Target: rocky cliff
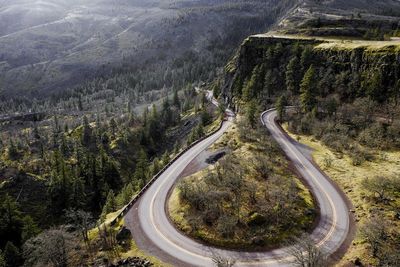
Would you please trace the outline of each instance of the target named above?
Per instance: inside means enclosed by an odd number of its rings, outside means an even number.
[[[340,95],[342,101],[350,101],[357,97],[371,96],[375,101],[382,102],[389,98],[397,97],[399,93],[400,63],[400,41],[381,42],[377,41],[346,41],[331,39],[285,36],[261,35],[256,35],[248,38],[243,42],[233,59],[225,67],[222,89],[222,95],[226,103],[233,105],[237,104],[238,100],[243,100],[242,89],[253,79],[259,80],[257,88],[253,88],[258,99],[262,98],[262,90],[269,90],[268,96],[284,93],[288,90],[287,85],[289,62],[296,57],[294,68],[300,77],[295,82],[299,84],[307,68],[312,65],[316,69],[319,94],[324,96],[335,93]]]

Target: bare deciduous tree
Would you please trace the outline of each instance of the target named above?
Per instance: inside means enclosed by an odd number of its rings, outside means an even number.
[[[26,258],[25,264],[28,266],[46,266],[50,264],[57,267],[64,267],[68,266],[73,249],[74,245],[74,236],[66,231],[62,228],[55,229],[51,229],[43,232],[37,236],[28,240],[24,245],[23,249],[23,253],[25,260]]]
[[[377,176],[372,178],[367,178],[362,181],[362,188],[372,193],[377,196],[378,201],[383,202],[381,201],[386,201],[389,196],[399,188],[400,188],[400,183],[397,179],[381,176]]]
[[[377,218],[382,216],[378,216],[376,217],[370,218],[360,229],[360,235],[370,244],[372,252],[373,257],[377,257],[379,253],[379,251],[386,239],[387,235],[387,226],[385,222],[380,219]]]
[[[92,215],[88,212],[86,212],[82,210],[72,210],[72,209],[67,211],[66,216],[73,225],[78,228],[82,236],[83,240],[88,247],[89,249],[90,245],[90,240],[88,234],[90,228],[94,226],[93,219]]]
[[[213,255],[212,260],[216,267],[231,267],[235,265],[236,264],[236,260],[235,259],[227,258],[221,256],[215,253],[213,253]]]
[[[301,237],[294,239],[293,245],[288,248],[288,254],[294,258],[292,262],[295,266],[304,267],[324,267],[328,265],[328,257],[324,251],[320,248],[316,246],[314,242],[309,235],[303,234]]]

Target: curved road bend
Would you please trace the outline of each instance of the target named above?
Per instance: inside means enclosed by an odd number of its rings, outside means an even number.
[[[232,123],[227,120],[218,132],[198,144],[186,152],[182,157],[169,167],[149,189],[125,217],[126,224],[131,230],[140,248],[158,257],[167,262],[171,262],[177,266],[213,266],[212,257],[216,255],[226,258],[236,259],[236,266],[287,266],[291,258],[287,253],[287,249],[283,248],[265,252],[248,252],[234,251],[210,247],[200,243],[186,236],[180,232],[171,224],[166,213],[165,205],[167,201],[168,193],[178,179],[179,175],[190,162],[200,153],[216,141]],[[309,185],[320,207],[320,218],[319,223],[311,235],[319,247],[323,247],[328,253],[334,253],[344,243],[349,231],[349,213],[345,200],[339,192],[327,179],[296,147],[275,121],[276,111],[272,109],[263,113],[261,117],[262,122],[268,129]]]

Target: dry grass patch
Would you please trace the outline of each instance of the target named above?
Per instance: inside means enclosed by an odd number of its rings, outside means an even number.
[[[339,185],[354,205],[354,211],[358,228],[366,223],[370,217],[380,214],[383,216],[382,221],[385,219],[390,222],[390,231],[398,231],[400,228],[400,220],[396,219],[396,210],[400,205],[400,195],[391,200],[389,204],[380,203],[375,200],[373,195],[362,187],[362,183],[366,178],[383,177],[395,177],[400,178],[400,151],[372,151],[374,160],[364,162],[360,165],[354,166],[353,161],[348,155],[334,152],[326,146],[311,136],[300,135],[289,133],[291,137],[308,146],[313,149],[313,159],[322,169],[331,178]],[[339,265],[343,265],[349,261],[353,261],[357,257],[361,258],[364,264],[376,264],[376,260],[370,256],[370,247],[358,232],[355,239],[349,249],[347,253]],[[287,125],[283,128],[287,129]]]

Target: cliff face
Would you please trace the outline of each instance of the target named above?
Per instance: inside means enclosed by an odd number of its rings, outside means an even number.
[[[315,40],[295,40],[288,38],[262,37],[249,36],[242,44],[233,59],[228,64],[225,69],[224,82],[222,89],[222,95],[226,103],[233,105],[235,100],[234,97],[234,86],[242,86],[242,83],[249,77],[256,66],[266,62],[265,56],[268,50],[275,47],[276,45],[280,44],[287,47],[299,43],[306,45],[313,45],[321,43]]]
[[[393,97],[399,93],[400,63],[400,42],[383,42],[339,41],[319,39],[264,36],[260,35],[250,37],[245,40],[234,57],[225,68],[224,81],[222,88],[222,95],[226,103],[235,106],[242,97],[242,89],[254,74],[261,75],[259,86],[255,88],[258,99],[264,90],[274,91],[276,95],[281,94],[288,90],[287,85],[287,68],[291,59],[297,58],[298,64],[294,71],[299,73],[300,79],[294,82],[300,84],[302,76],[308,67],[312,65],[316,69],[318,86],[329,87],[331,88],[320,88],[318,93],[324,95],[336,93],[340,95],[343,101],[351,100],[357,97],[363,97],[369,94],[379,102],[385,101],[385,99]],[[274,85],[273,89],[266,87]]]

